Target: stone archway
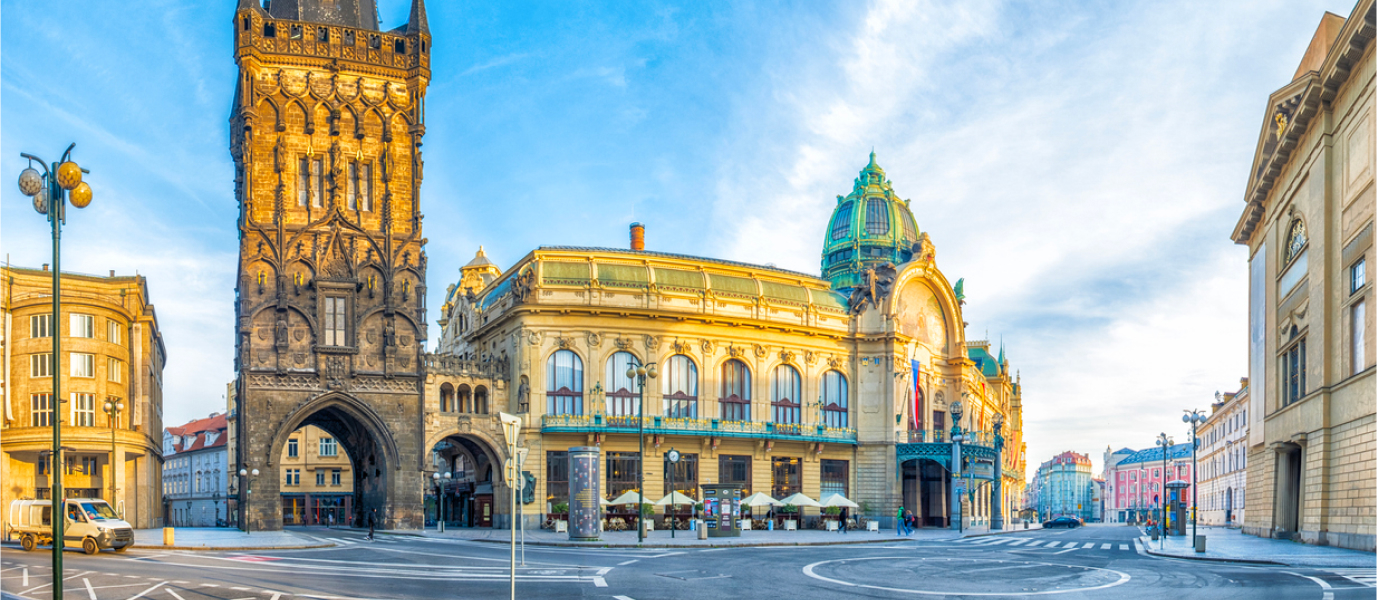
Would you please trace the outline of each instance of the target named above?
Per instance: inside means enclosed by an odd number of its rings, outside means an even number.
[[[507,483],[502,480],[504,455],[503,446],[480,431],[464,431],[455,428],[433,435],[426,443],[427,464],[423,468],[425,477],[429,479],[425,500],[426,522],[430,523],[442,517],[448,527],[504,527],[507,508]],[[450,480],[436,480],[432,475],[443,472],[451,474]],[[461,471],[456,467],[461,463],[466,467]]]
[[[249,460],[248,468],[258,467],[261,474],[246,483],[247,498],[241,504],[255,529],[278,530],[284,525],[281,504],[283,463],[281,458],[288,439],[298,428],[315,426],[333,436],[350,459],[352,466],[354,499],[350,524],[365,525],[368,513],[375,511],[378,528],[414,528],[417,515],[411,514],[419,504],[419,490],[413,491],[416,479],[398,450],[397,435],[370,405],[345,392],[327,392],[300,404],[279,422],[261,448],[249,447],[243,448]]]

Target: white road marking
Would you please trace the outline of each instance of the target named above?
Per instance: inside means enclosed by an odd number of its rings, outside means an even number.
[[[28,569],[24,567],[22,574],[22,586],[27,587],[29,583],[28,580],[29,575],[28,574]]]
[[[1084,549],[1092,549],[1095,547],[1095,543],[1086,543],[1081,547]]]
[[[129,600],[135,600],[138,598],[142,597],[164,585],[166,583],[165,581],[157,584],[130,598]]]
[[[1045,548],[1051,548],[1056,547],[1059,542],[1055,541],[1050,541],[1046,543]]]
[[[173,590],[169,588],[163,588],[166,592],[178,600],[186,600],[182,597]],[[93,599],[94,600],[94,596]]]
[[[1068,553],[1069,552],[1078,550],[1078,548],[1074,547],[1074,544],[1072,544],[1072,547],[1053,553],[1055,555]]]
[[[617,596],[613,596],[613,600],[634,600],[634,599],[627,596],[619,595]]]
[[[639,561],[637,560],[639,559],[633,559],[631,560],[625,561],[618,564],[618,566],[624,566],[632,564]]]
[[[604,578],[600,577],[594,577],[593,580],[595,587],[607,587],[607,584]]]
[[[1108,550],[1112,548],[1112,545],[1108,543],[1102,543],[1100,549],[1104,550]]]
[[[219,585],[217,584],[204,583],[199,587],[219,587]]]
[[[1129,549],[1127,544],[1119,544],[1119,550],[1126,551]]]
[[[1021,538],[1010,542],[1009,546],[1015,546],[1025,544],[1031,540],[1028,538]]]
[[[88,578],[83,578],[83,582],[85,586],[89,596],[90,600],[97,600],[97,596]]]
[[[247,587],[232,587],[228,589],[230,589],[236,591],[248,591],[251,589]]]
[[[1043,544],[1043,541],[1039,540],[1036,540],[1029,543],[1027,547],[1034,547]]]

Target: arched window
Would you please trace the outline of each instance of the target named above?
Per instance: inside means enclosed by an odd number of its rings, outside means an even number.
[[[579,415],[583,414],[582,396],[583,386],[583,366],[581,358],[571,350],[558,350],[550,356],[547,362],[547,414],[570,414]]]
[[[474,413],[479,414],[489,414],[488,401],[488,390],[483,386],[479,386],[475,388],[474,395]]]
[[[847,379],[839,372],[832,369],[823,374],[821,395],[824,413],[824,422],[827,427],[836,428],[849,428],[848,409],[848,396]]]
[[[1292,223],[1289,230],[1285,250],[1285,258],[1284,263],[1290,263],[1301,251],[1305,246],[1308,240],[1306,229],[1303,221],[1299,219],[1295,219]]]
[[[839,208],[831,226],[831,240],[835,241],[844,239],[850,231],[850,223],[855,203],[851,202],[846,202]]]
[[[640,361],[633,355],[627,352],[621,351],[614,353],[606,362],[606,414],[610,416],[634,416],[639,414],[638,397],[634,379],[627,377],[628,368],[640,367]]]
[[[697,393],[698,375],[696,365],[690,358],[684,355],[673,355],[665,364],[660,375],[663,380],[662,389],[665,416],[677,418],[697,418]]]
[[[801,379],[799,373],[791,366],[784,363],[775,368],[772,384],[772,402],[773,422],[783,424],[800,424],[800,411]]]
[[[885,198],[867,198],[866,215],[866,234],[873,236],[888,234],[890,226],[888,206]]]
[[[918,237],[916,224],[912,215],[909,211],[901,211],[901,215],[906,237],[910,241],[917,241]]]
[[[454,403],[454,388],[450,383],[446,382],[440,386],[440,412],[453,412],[455,408]]]
[[[472,393],[471,388],[466,384],[461,384],[457,391],[457,408],[458,412],[468,413],[472,412],[472,405],[471,401]]]
[[[721,419],[725,421],[750,421],[751,381],[751,375],[747,366],[739,360],[731,359],[722,364],[721,371],[721,396],[719,401],[721,405]]]

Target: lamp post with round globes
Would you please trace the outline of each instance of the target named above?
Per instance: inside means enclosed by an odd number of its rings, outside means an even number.
[[[22,193],[32,198],[35,211],[47,216],[51,225],[53,274],[52,314],[53,340],[52,368],[53,388],[50,412],[53,435],[53,475],[51,493],[53,520],[53,598],[61,598],[63,593],[62,557],[64,546],[64,527],[62,505],[64,498],[62,483],[61,412],[57,406],[61,397],[61,351],[60,319],[61,309],[60,270],[60,238],[61,226],[65,221],[65,208],[68,201],[77,208],[85,208],[93,200],[90,185],[82,181],[82,174],[88,172],[70,160],[74,142],[63,153],[60,161],[49,164],[39,157],[21,152],[21,157],[28,159],[30,165],[21,172],[18,183]],[[41,169],[41,174],[34,166],[35,161]]]
[[[444,510],[444,501],[442,492],[444,488],[452,478],[452,473],[446,472],[442,474],[437,471],[432,475],[436,492],[437,520],[437,531],[443,533],[445,529]]]
[[[1192,546],[1197,545],[1197,517],[1198,509],[1197,505],[1198,497],[1196,470],[1198,463],[1197,453],[1199,442],[1197,436],[1197,427],[1208,419],[1202,410],[1196,410],[1186,410],[1182,418],[1183,422],[1191,425],[1192,455],[1192,483],[1191,488],[1192,492],[1190,521],[1192,526]]]
[[[1002,449],[1005,443],[1001,434],[1004,418],[1002,413],[995,413],[993,423],[994,446],[995,450],[994,477],[991,496],[992,512],[990,525],[992,530],[1004,530],[1004,521],[1002,501]]]
[[[247,498],[240,498],[241,510],[243,514],[242,520],[246,533],[251,533],[251,521],[250,508],[252,489],[252,480],[259,475],[259,470],[255,468],[251,470],[243,469],[239,471],[240,478],[245,478],[245,484],[241,485],[241,489],[246,489]]]
[[[960,422],[963,414],[963,403],[959,400],[952,402],[948,409],[952,416],[953,423],[950,433],[952,451],[950,472],[952,479],[951,500],[949,512],[952,517],[951,527],[961,532],[963,528],[963,516],[960,503],[962,495],[962,491],[958,485],[962,476],[962,460],[961,445],[962,439]],[[964,391],[961,396],[966,397]]]
[[[119,416],[124,409],[124,404],[122,400],[108,400],[104,403],[103,410],[108,416],[108,420],[110,424],[111,434],[110,480],[111,494],[110,499],[112,504],[117,502],[116,496],[117,492],[115,479],[116,479],[115,471],[117,463],[116,435],[115,431]]]
[[[1166,502],[1167,498],[1165,485],[1167,474],[1167,461],[1169,452],[1175,441],[1163,432],[1156,439],[1155,444],[1162,448],[1163,458],[1163,466],[1161,474],[1159,505],[1161,512],[1157,527],[1160,532],[1164,544],[1164,539],[1167,535],[1168,512],[1166,509]]]
[[[636,509],[637,519],[638,544],[644,541],[645,531],[643,510],[644,500],[644,470],[645,466],[644,435],[644,387],[647,378],[656,379],[658,375],[656,363],[645,365],[629,366],[625,375],[637,385],[638,395],[638,428],[639,444],[638,467],[638,501]]]

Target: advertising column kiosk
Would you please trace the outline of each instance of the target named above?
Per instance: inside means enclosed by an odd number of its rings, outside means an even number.
[[[740,516],[740,499],[741,487],[737,484],[702,484],[703,497],[704,524],[707,528],[708,537],[740,537],[740,530],[737,525],[737,521]]]

